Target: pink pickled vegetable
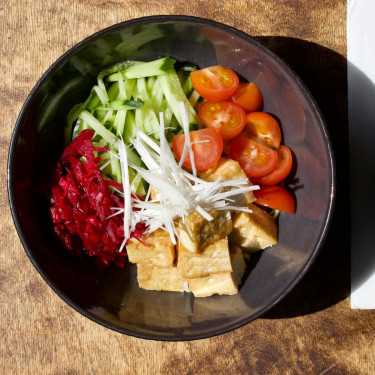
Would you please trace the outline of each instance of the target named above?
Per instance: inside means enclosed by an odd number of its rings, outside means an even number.
[[[79,256],[85,255],[93,257],[94,262],[100,269],[112,263],[120,267],[124,266],[126,259],[126,251],[119,251],[124,240],[123,215],[110,216],[116,212],[113,208],[123,208],[123,201],[110,190],[109,185],[122,191],[122,185],[114,181],[104,180],[98,167],[101,157],[95,157],[94,152],[108,151],[108,148],[97,148],[90,142],[95,133],[88,129],[81,132],[63,152],[57,165],[51,192],[51,205],[50,210],[55,232],[66,248]],[[143,235],[144,227],[139,224],[131,236],[140,240]],[[85,161],[80,161],[83,156]]]

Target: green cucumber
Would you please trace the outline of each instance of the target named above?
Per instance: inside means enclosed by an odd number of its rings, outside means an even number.
[[[109,67],[102,70],[99,74],[97,79],[100,80],[104,79],[106,77],[117,74],[117,72],[121,71],[127,68],[132,65],[136,64],[138,62],[127,60],[129,61],[124,61],[113,65]]]
[[[169,57],[165,57],[157,60],[132,65],[122,71],[124,78],[132,79],[137,78],[143,78],[153,76],[163,75],[170,72],[173,68],[175,60]]]
[[[109,87],[107,91],[108,97],[110,102],[117,99],[121,99],[119,96],[120,86],[119,82],[113,82]]]
[[[147,78],[146,82],[146,86],[149,97],[153,98],[152,97],[153,87],[154,87],[156,79],[156,76],[151,76]]]
[[[123,72],[128,68],[131,66],[136,66],[140,64],[144,64],[142,62],[134,61],[129,61],[129,64],[130,62],[132,63],[128,65],[123,68],[125,69],[119,69],[121,70],[114,71],[104,79],[108,82],[115,82],[119,80],[119,76],[118,74],[119,72],[124,80],[124,77]]]
[[[142,100],[138,99],[136,100],[114,100],[108,103],[107,107],[101,106],[100,106],[95,109],[103,111],[114,110],[130,110],[134,109],[141,108],[143,104],[144,104]]]
[[[142,196],[146,194],[143,183],[142,182],[143,180],[141,176],[142,175],[136,174],[132,180],[130,186],[132,193],[135,194]]]
[[[182,121],[180,108],[179,103],[183,102],[188,113],[189,117],[190,123],[196,125],[201,126],[202,124],[197,114],[194,109],[191,105],[183,91],[176,72],[173,68],[169,75],[167,74],[158,76],[157,79],[159,82],[162,90],[173,112],[173,113],[182,128]]]
[[[190,76],[188,76],[182,87],[184,94],[188,97],[192,93],[194,89],[191,81]]]
[[[106,89],[97,85],[93,87],[93,88],[102,104],[106,107],[108,104],[109,100],[108,95]]]
[[[200,97],[200,96],[197,91],[193,90],[193,91],[189,97],[189,101],[192,106],[193,106],[194,108],[197,103]]]
[[[116,115],[113,126],[114,130],[116,131],[116,135],[122,135],[124,131],[126,116],[127,111],[123,110],[119,110]]]
[[[111,175],[118,183],[122,183],[122,179],[121,166],[120,160],[116,157],[114,157],[111,161]],[[115,154],[116,152],[116,150],[114,148],[110,147],[110,151]]]
[[[80,113],[79,117],[84,121],[86,121],[89,126],[97,133],[108,142],[111,146],[116,148],[117,149],[118,138],[110,131],[98,120],[90,113],[85,110],[84,110]]]
[[[117,83],[119,88],[118,99],[123,100],[124,100],[127,98],[124,81],[122,76],[121,72],[117,72],[118,77],[118,81]],[[116,82],[112,83],[115,84],[116,84]]]
[[[123,137],[125,144],[129,144],[133,142],[136,132],[135,115],[134,111],[128,111],[126,115],[124,132],[123,133]]]
[[[132,94],[136,86],[136,79],[128,79],[124,81],[125,91],[126,95],[126,99],[130,99],[132,96]]]
[[[155,139],[160,139],[160,135],[158,133],[159,128],[160,130],[160,125],[157,117],[153,108],[147,91],[146,82],[145,78],[138,78],[137,81],[137,87],[139,94],[140,98],[144,103],[142,109],[143,127],[146,134],[153,134]]]
[[[96,107],[100,104],[100,100],[98,96],[94,90],[92,90],[89,97],[84,104],[84,109],[89,110],[90,110]]]
[[[164,97],[163,93],[160,86],[159,82],[156,78],[154,84],[152,88],[151,95],[152,105],[155,111],[155,113],[158,113],[162,111],[163,109],[162,105]]]

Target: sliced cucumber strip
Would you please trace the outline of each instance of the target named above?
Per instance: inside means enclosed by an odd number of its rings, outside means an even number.
[[[138,62],[127,60],[129,61],[124,61],[116,64],[104,69],[100,72],[98,76],[98,80],[103,79],[108,76],[114,75],[118,73],[117,72],[121,71],[127,68],[132,65],[136,64]],[[116,80],[117,79],[113,80],[116,81]]]
[[[136,100],[114,100],[108,103],[107,107],[101,106],[100,106],[95,109],[103,111],[116,110],[130,110],[134,109],[141,108],[143,104],[144,104],[142,100],[138,99]]]
[[[190,96],[189,99],[190,104],[194,107],[198,101],[200,97],[200,96],[197,91],[193,90],[193,91]]]
[[[175,60],[169,57],[165,57],[160,59],[148,62],[138,64],[130,66],[122,72],[124,77],[129,79],[134,78],[143,78],[151,76],[156,76],[165,74],[171,72],[174,66]]]
[[[136,133],[135,116],[135,115],[134,111],[128,111],[126,115],[125,124],[125,128],[123,133],[123,137],[125,144],[129,144],[133,142],[134,141],[134,137]]]
[[[114,100],[121,99],[119,96],[120,86],[119,82],[113,82],[109,87],[107,91],[108,97],[110,102]],[[125,97],[124,99],[126,99]]]
[[[122,183],[122,179],[121,168],[120,160],[117,158],[113,158],[111,162],[111,173],[112,179],[114,176],[114,178],[118,183]],[[112,148],[110,148],[110,151],[115,154],[117,152]]]
[[[197,114],[186,97],[181,87],[176,71],[173,69],[170,74],[162,75],[158,76],[157,80],[159,81],[162,90],[180,126],[182,126],[182,121],[179,106],[179,104],[182,100],[188,112],[190,118],[190,122],[199,126],[202,124]]]
[[[91,114],[85,110],[83,110],[80,114],[80,118],[85,121],[86,121],[89,126],[97,133],[103,138],[113,147],[117,148],[117,146],[118,138],[110,131],[98,120]]]
[[[117,137],[118,136],[122,136],[122,135],[124,131],[126,115],[127,111],[125,110],[118,110],[114,122],[113,127],[116,132]]]

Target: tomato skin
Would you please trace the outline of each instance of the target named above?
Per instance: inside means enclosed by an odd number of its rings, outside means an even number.
[[[231,141],[227,141],[223,143],[223,152],[224,154],[229,156],[230,153]]]
[[[252,112],[259,111],[263,104],[263,97],[261,91],[255,83],[240,82],[238,87],[234,94],[232,95],[231,99],[236,103],[240,105],[247,113]]]
[[[227,141],[236,137],[241,132],[245,125],[246,119],[246,114],[243,108],[234,102],[228,100],[226,101],[206,101],[201,104],[199,108],[199,117],[203,123],[207,128],[214,127],[219,131],[224,141]]]
[[[248,135],[256,138],[268,146],[276,149],[280,146],[281,140],[281,132],[280,127],[276,119],[267,113],[263,112],[252,112],[247,115],[246,124],[244,128],[244,133]]]
[[[190,73],[190,79],[195,90],[205,99],[211,101],[221,101],[230,97],[237,89],[239,82],[237,74],[230,69],[221,65],[217,65],[195,71]]]
[[[214,165],[220,158],[223,150],[223,141],[220,134],[216,128],[208,128],[195,131],[189,133],[190,135],[191,142],[209,141],[210,142],[197,143],[193,144],[192,148],[194,155],[195,166],[197,171],[203,171],[208,169]],[[182,155],[185,139],[185,134],[181,134],[173,137],[173,151],[177,159],[180,160]],[[183,164],[187,168],[191,170],[192,166],[189,155],[188,153]]]
[[[243,135],[238,135],[231,143],[229,156],[238,162],[248,177],[258,177],[263,176],[270,172],[277,164],[278,159],[277,152],[253,140],[248,138]]]
[[[289,174],[291,170],[293,163],[293,159],[292,154],[289,148],[281,144],[277,151],[278,157],[278,161],[276,167],[270,172],[264,176],[254,178],[252,181],[257,184],[270,186],[271,185],[276,185],[283,181]]]
[[[259,205],[282,211],[294,214],[295,212],[295,202],[291,194],[287,190],[280,186],[266,186],[254,191],[254,195],[256,199],[255,203]]]

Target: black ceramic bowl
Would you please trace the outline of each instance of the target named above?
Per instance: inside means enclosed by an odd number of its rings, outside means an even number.
[[[80,313],[100,324],[122,333],[144,338],[166,340],[184,340],[208,337],[235,329],[262,315],[284,297],[299,281],[313,262],[325,237],[332,211],[334,192],[334,164],[329,138],[321,115],[313,99],[300,80],[280,59],[249,36],[233,28],[204,19],[180,16],[160,16],[131,20],[99,32],[75,46],[54,63],[39,81],[29,96],[18,118],[11,142],[8,165],[9,171],[9,199],[16,228],[27,253],[37,270],[57,294]],[[123,270],[111,267],[101,272],[90,264],[71,257],[52,233],[48,206],[40,184],[46,174],[46,165],[62,151],[63,130],[67,113],[74,104],[81,102],[87,97],[99,71],[109,65],[126,59],[149,60],[168,55],[180,62],[191,62],[200,67],[220,64],[233,68],[244,80],[256,82],[264,95],[264,111],[274,114],[281,122],[283,133],[283,142],[293,150],[296,168],[289,179],[297,204],[296,215],[280,213],[279,222],[279,243],[256,256],[238,295],[194,299],[190,294],[146,291],[137,287],[135,267],[130,264]]]

